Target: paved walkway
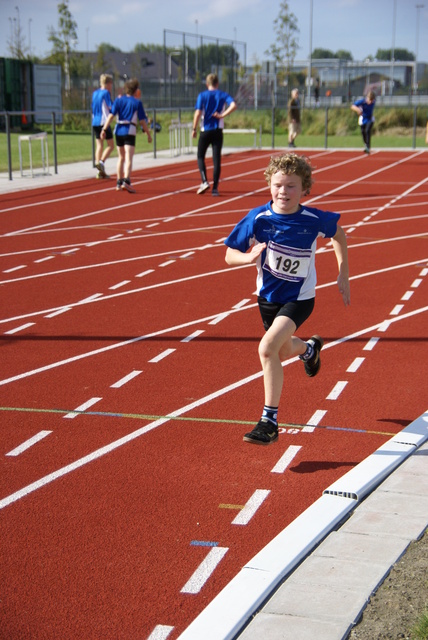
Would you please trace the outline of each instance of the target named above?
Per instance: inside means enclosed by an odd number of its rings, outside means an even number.
[[[179,640],[312,640],[344,640],[358,620],[370,597],[411,543],[421,537],[428,525],[428,411],[327,489],[319,499],[251,560],[188,628]],[[95,172],[90,161],[59,166],[57,175],[51,167],[49,175],[21,176],[18,171],[9,181],[7,174],[0,174],[0,194],[94,178]],[[172,157],[164,152],[155,159],[152,153],[135,155],[134,170],[187,161],[193,156]],[[115,160],[111,160],[108,167],[114,175]],[[195,188],[199,182],[195,165]]]

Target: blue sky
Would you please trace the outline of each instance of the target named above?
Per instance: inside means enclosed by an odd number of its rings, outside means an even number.
[[[184,32],[195,35],[247,42],[247,64],[266,59],[265,52],[275,40],[273,21],[278,16],[278,0],[214,0],[202,2],[197,0],[70,0],[69,7],[78,27],[78,39],[77,50],[94,50],[101,42],[107,42],[127,53],[137,42],[163,44],[164,30]],[[355,60],[363,60],[370,54],[374,55],[378,48],[390,49],[395,40],[395,48],[404,48],[415,53],[418,39],[418,61],[428,62],[428,0],[424,8],[416,9],[416,4],[424,3],[411,0],[313,0],[312,49],[321,47],[336,51],[343,49],[350,51]],[[31,43],[32,52],[42,57],[50,51],[46,28],[51,25],[56,28],[58,21],[57,0],[0,0],[1,17],[0,24],[0,57],[8,55],[7,41],[11,40],[11,28],[19,16],[21,28],[27,46]],[[290,10],[296,15],[300,29],[298,59],[308,58],[310,44],[310,0],[289,0]],[[175,43],[170,35],[170,46],[179,46],[183,39],[178,35]],[[394,6],[396,7],[395,32],[394,36]],[[190,39],[189,46],[194,46]]]

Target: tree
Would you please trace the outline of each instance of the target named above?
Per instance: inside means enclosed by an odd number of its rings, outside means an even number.
[[[299,32],[297,17],[289,10],[288,1],[282,0],[277,18],[274,21],[274,29],[276,36],[276,42],[270,46],[269,50],[265,51],[267,55],[272,55],[275,60],[278,64],[283,64],[285,60],[285,69],[287,85],[291,69],[298,50],[298,42],[297,35]]]
[[[394,49],[394,60],[399,61],[414,61],[415,57],[413,53],[409,52],[407,49],[403,49],[397,48],[399,49]],[[378,49],[376,53],[375,58],[380,61],[390,61],[391,59],[392,49]]]
[[[23,60],[29,58],[29,48],[26,44],[26,40],[21,28],[19,8],[15,7],[17,14],[17,18],[9,18],[11,30],[11,38],[7,42],[9,52],[11,57],[16,59]]]
[[[352,61],[353,59],[352,53],[346,50],[338,50],[335,55],[336,58],[342,60]]]
[[[334,53],[330,50],[322,48],[317,48],[313,50],[312,55],[312,59],[332,59],[336,57]]]
[[[68,6],[69,0],[66,0],[58,5],[58,28],[56,31],[52,26],[48,28],[48,40],[53,44],[52,57],[62,61],[63,68],[65,76],[65,91],[67,96],[70,91],[70,53],[75,47],[78,41],[77,34],[77,24],[74,20]]]

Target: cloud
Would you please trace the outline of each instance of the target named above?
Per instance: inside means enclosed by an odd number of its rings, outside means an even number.
[[[244,12],[248,13],[253,8],[263,7],[263,0],[215,0],[215,2],[209,4],[206,9],[194,11],[189,15],[189,22],[194,23],[197,19],[199,24],[209,24],[210,22],[231,17]]]
[[[109,25],[118,24],[119,22],[118,14],[114,13],[110,14],[95,14],[92,18],[92,23],[96,25]]]

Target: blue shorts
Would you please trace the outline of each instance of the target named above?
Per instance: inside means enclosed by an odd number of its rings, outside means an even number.
[[[311,314],[314,308],[315,302],[315,298],[299,301],[291,301],[284,304],[280,303],[269,302],[265,298],[258,296],[258,304],[264,327],[266,331],[270,328],[274,320],[278,316],[284,316],[290,318],[295,324],[298,329]]]

